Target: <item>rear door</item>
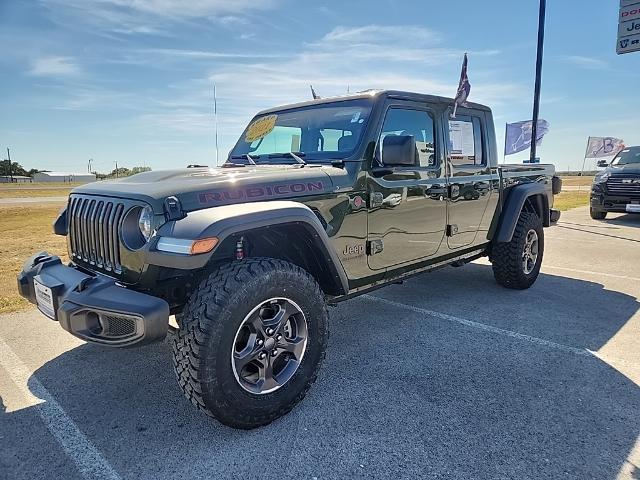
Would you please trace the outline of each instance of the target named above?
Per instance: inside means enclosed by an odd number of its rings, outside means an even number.
[[[413,165],[399,166],[388,168],[372,168],[368,177],[369,200],[368,221],[369,267],[375,271],[436,255],[444,236],[446,221],[446,182],[441,165],[443,136],[441,125],[441,115],[423,103],[394,100],[387,103],[386,110],[378,138],[377,158],[380,159],[380,146],[386,135],[413,135],[418,153]]]
[[[450,118],[451,109],[445,113],[445,120],[448,124],[447,135],[447,166],[446,173],[449,186],[449,196],[447,212],[448,245],[450,249],[456,249],[472,245],[476,239],[479,227],[487,209],[492,192],[492,176],[488,153],[489,147],[488,129],[486,127],[486,117],[483,111],[458,108],[456,118]]]

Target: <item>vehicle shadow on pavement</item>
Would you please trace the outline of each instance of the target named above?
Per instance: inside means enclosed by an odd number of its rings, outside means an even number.
[[[167,342],[137,349],[114,350],[86,344],[64,353],[36,371],[35,376],[122,478],[427,478],[616,478],[640,433],[640,390],[637,384],[598,358],[573,353],[474,328],[365,297],[352,300],[330,310],[332,332],[327,357],[316,385],[299,407],[267,427],[251,431],[230,430],[196,411],[181,395],[173,375],[170,347]],[[598,349],[620,330],[640,306],[632,296],[607,290],[596,283],[543,274],[531,290],[516,292],[493,286],[490,266],[472,264],[460,269],[447,269],[375,292],[373,296],[581,348]],[[3,448],[0,466],[12,478],[80,478],[32,407],[0,415],[0,432],[23,432]]]
[[[640,214],[625,214],[612,218],[608,218],[602,221],[607,224],[633,227],[640,227]]]

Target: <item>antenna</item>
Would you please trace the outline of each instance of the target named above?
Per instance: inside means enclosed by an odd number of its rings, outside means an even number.
[[[217,101],[216,86],[214,82],[213,86],[214,104],[214,114],[215,136],[216,159],[216,166],[220,165],[219,164],[219,159],[218,136],[218,122],[217,105]]]

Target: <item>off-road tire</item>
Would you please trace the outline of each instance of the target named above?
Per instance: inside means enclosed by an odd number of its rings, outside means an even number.
[[[544,249],[544,233],[541,219],[535,213],[521,212],[511,242],[497,242],[493,245],[491,255],[494,277],[497,283],[507,288],[520,290],[530,288],[538,277],[542,261]],[[522,256],[524,251],[527,233],[534,229],[538,236],[538,253],[536,262],[531,272],[527,274],[523,266]]]
[[[179,384],[185,395],[198,409],[228,426],[243,429],[250,429],[268,424],[287,413],[300,402],[316,379],[324,356],[328,337],[328,315],[324,295],[314,278],[302,268],[284,261],[270,258],[252,258],[229,263],[219,268],[203,281],[188,301],[181,318],[179,331],[172,341],[175,370]],[[247,315],[258,305],[274,297],[285,297],[294,301],[301,309],[307,321],[308,335],[305,353],[293,377],[279,389],[270,393],[254,394],[241,387],[233,372],[231,354],[238,329]]]
[[[607,212],[605,211],[597,210],[593,208],[590,208],[590,215],[592,219],[597,220],[603,220],[607,217]]]

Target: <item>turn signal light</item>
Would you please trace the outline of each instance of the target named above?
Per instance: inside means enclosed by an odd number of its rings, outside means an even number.
[[[192,254],[198,254],[207,253],[211,251],[217,245],[219,241],[217,237],[212,237],[210,238],[200,239],[193,242],[190,252]]]

